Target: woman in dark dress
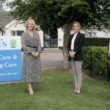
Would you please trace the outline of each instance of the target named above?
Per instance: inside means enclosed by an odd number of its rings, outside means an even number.
[[[82,69],[83,55],[82,48],[84,44],[85,35],[84,34],[80,32],[81,27],[79,22],[74,22],[73,25],[72,29],[74,32],[74,34],[70,35],[70,37],[68,43],[68,47],[67,47],[68,49],[69,59],[71,62],[72,72],[74,76],[75,87],[74,92],[78,94],[80,93],[80,91],[82,84]]]
[[[32,19],[28,19],[26,22],[26,30],[23,34],[21,39],[22,43],[23,57],[22,75],[23,81],[28,83],[28,88],[29,94],[33,95],[34,93],[33,86],[31,85],[35,82],[39,82],[41,79],[41,65],[40,58],[41,46],[40,39],[38,34],[35,30],[35,21]]]

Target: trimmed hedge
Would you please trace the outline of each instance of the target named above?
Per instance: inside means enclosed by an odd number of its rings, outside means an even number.
[[[85,46],[108,46],[110,39],[110,38],[85,38]]]
[[[107,51],[108,53],[107,47],[101,47],[91,46],[87,46],[83,48],[84,56],[84,63],[83,64],[84,68],[90,71],[89,74],[92,70],[93,75],[98,75],[106,77],[108,65],[107,64],[108,60],[108,56]]]

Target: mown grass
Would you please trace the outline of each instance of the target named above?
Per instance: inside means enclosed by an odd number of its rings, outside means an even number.
[[[110,108],[110,84],[107,82],[96,79],[92,79],[85,75],[84,77],[83,84],[82,93],[79,95],[73,93],[73,80],[72,76],[69,71],[65,72],[56,70],[47,70],[43,72],[43,81],[40,83],[38,83],[34,84],[34,88],[36,92],[37,93],[33,96],[30,96],[26,91],[25,93],[26,88],[26,84],[25,83],[11,84],[0,85],[0,110],[109,110]]]

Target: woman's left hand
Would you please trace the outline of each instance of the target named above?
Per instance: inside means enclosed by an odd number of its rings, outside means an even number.
[[[39,56],[39,52],[33,52],[31,53],[33,57],[38,57]]]

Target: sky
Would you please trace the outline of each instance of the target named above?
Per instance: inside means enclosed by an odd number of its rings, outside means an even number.
[[[12,1],[15,1],[13,0],[6,0],[6,3],[3,4],[3,9],[7,11],[8,11],[12,10],[10,8],[6,6],[6,4]]]

